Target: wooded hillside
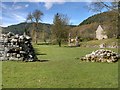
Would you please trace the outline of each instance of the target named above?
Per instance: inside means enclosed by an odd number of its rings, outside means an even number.
[[[72,29],[71,30],[73,37],[77,35],[78,36],[81,38],[87,39],[88,40],[95,39],[95,32],[99,24],[100,25],[101,25],[105,31],[107,35],[109,38],[118,37],[120,34],[118,30],[118,14],[114,12],[110,11],[111,12],[105,12],[98,14],[95,15],[90,17],[82,22],[82,23],[79,24],[78,27],[76,27]]]

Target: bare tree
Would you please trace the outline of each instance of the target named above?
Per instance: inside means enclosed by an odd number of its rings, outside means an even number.
[[[35,23],[35,28],[36,26],[35,31],[35,43],[37,44],[38,39],[38,35],[39,29],[38,31],[39,24],[38,26],[40,19],[41,21],[41,17],[43,14],[40,10],[36,10],[33,12],[33,16]]]
[[[33,17],[32,13],[30,13],[27,15],[27,19],[25,20],[29,21],[29,19],[32,23],[33,21]]]
[[[33,16],[31,12],[27,15],[26,22],[31,22],[32,23],[32,27],[31,34],[32,40],[34,37],[34,32],[35,28],[34,30],[35,26],[33,22]]]
[[[28,18],[26,19],[31,21],[33,25],[32,24],[33,29],[32,32],[33,30],[32,35],[33,36],[35,37],[35,42],[37,45],[38,40],[39,26],[39,22],[41,21],[41,17],[43,14],[40,10],[36,10],[32,13],[29,13],[27,17]]]
[[[92,11],[99,12],[100,12],[104,9],[108,10],[109,11],[113,11],[117,13],[118,13],[118,3],[119,5],[118,0],[113,0],[113,2],[105,2],[102,0],[98,0],[98,2],[90,2],[92,3],[88,5],[88,9]]]

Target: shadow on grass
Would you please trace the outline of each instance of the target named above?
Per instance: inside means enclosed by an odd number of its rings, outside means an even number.
[[[65,46],[63,47],[72,48],[77,48],[81,46]]]
[[[38,61],[34,61],[37,62],[48,62],[50,60],[36,60]]]
[[[36,55],[48,55],[45,53],[36,53]]]
[[[45,59],[41,60],[37,59],[39,60],[30,61],[26,60],[21,62],[47,62],[51,60],[47,60]]]
[[[32,62],[30,63],[35,62],[47,62],[51,60],[36,60],[32,61],[24,60],[25,61],[19,60],[4,60],[2,61],[1,59],[1,62],[23,62],[21,63],[26,62]]]
[[[51,43],[39,43],[36,45],[51,45]]]

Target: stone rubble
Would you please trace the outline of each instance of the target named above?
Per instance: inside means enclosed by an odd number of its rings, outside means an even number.
[[[6,34],[2,34],[0,38],[0,60],[14,60],[29,61],[36,61],[37,59],[36,54],[35,56],[35,52],[32,46],[31,41],[31,37],[30,37],[26,35],[20,35],[16,34],[16,35],[13,33],[10,32]]]
[[[83,61],[90,62],[88,61],[93,62],[106,62],[110,63],[113,62],[117,62],[118,60],[119,58],[120,60],[120,55],[110,50],[107,50],[102,49],[94,51],[90,54],[85,55],[85,57],[82,57],[81,60]]]

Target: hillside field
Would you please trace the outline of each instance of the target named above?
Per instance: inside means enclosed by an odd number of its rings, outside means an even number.
[[[3,88],[117,88],[118,86],[118,62],[116,63],[97,63],[87,62],[83,62],[79,59],[75,59],[90,53],[93,51],[99,49],[97,48],[90,48],[76,47],[78,48],[72,47],[63,47],[65,46],[59,47],[55,45],[34,45],[34,47],[36,51],[38,57],[41,61],[42,62],[36,61],[38,62],[24,62],[18,61],[20,62],[14,61],[3,61],[2,65],[3,75]],[[112,49],[112,50],[117,52],[117,49]]]

